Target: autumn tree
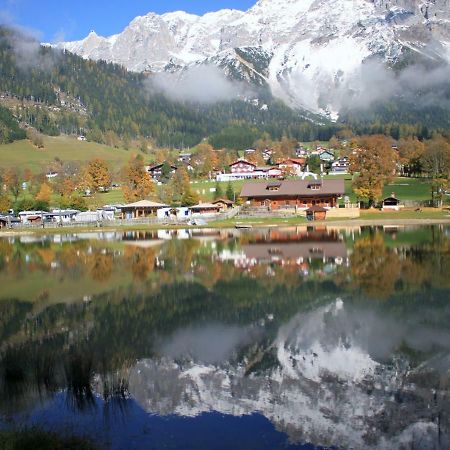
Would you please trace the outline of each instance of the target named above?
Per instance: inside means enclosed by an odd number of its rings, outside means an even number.
[[[353,190],[359,198],[367,199],[371,207],[382,195],[384,185],[394,177],[396,169],[397,159],[397,153],[393,150],[389,139],[381,135],[360,137],[359,144],[359,148],[352,153],[350,157],[350,172],[357,175],[353,182]]]
[[[192,162],[197,169],[198,174],[202,177],[208,177],[213,170],[218,166],[218,158],[217,153],[210,144],[202,143],[197,146],[197,152],[193,155]]]
[[[36,201],[48,204],[50,202],[53,191],[52,190],[48,183],[43,183],[40,187],[40,189],[36,196]]]
[[[425,150],[420,161],[422,162],[424,171],[428,173],[433,178],[447,178],[450,174],[450,145],[442,136],[438,136],[426,142],[425,146]]]
[[[82,172],[82,183],[89,189],[94,191],[98,191],[102,189],[107,190],[111,184],[111,175],[109,171],[108,164],[103,159],[99,158],[95,158],[89,162]]]
[[[6,187],[7,191],[9,191],[13,197],[15,203],[21,191],[22,184],[20,180],[20,176],[18,170],[15,168],[11,168],[6,171],[3,176],[3,182]]]
[[[149,175],[145,169],[144,162],[142,156],[138,155],[137,156],[133,155],[124,169],[123,174],[123,190],[126,201],[131,202],[143,199],[154,193],[155,189],[154,184]]]
[[[399,162],[401,166],[402,174],[408,176],[417,175],[422,172],[422,159],[424,154],[425,148],[424,144],[416,138],[408,137],[410,138],[402,139],[398,142]]]
[[[182,206],[193,206],[199,203],[199,197],[197,193],[190,189],[188,191],[183,194],[181,201]]]
[[[0,213],[4,213],[8,212],[12,204],[9,195],[2,191],[0,193]]]
[[[172,203],[179,203],[184,194],[190,190],[190,180],[189,175],[185,167],[181,167],[177,169],[170,182],[172,189],[173,194]]]

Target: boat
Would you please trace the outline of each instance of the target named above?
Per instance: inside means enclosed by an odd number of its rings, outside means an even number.
[[[236,223],[235,226],[236,229],[251,229],[252,227],[252,225],[250,224]]]

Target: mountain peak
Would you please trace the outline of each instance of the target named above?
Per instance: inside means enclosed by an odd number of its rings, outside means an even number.
[[[122,64],[130,70],[160,72],[175,65],[183,70],[193,65],[216,63],[228,74],[243,79],[265,80],[273,93],[295,106],[303,107],[317,113],[324,113],[339,110],[345,94],[341,89],[354,81],[366,62],[375,58],[391,63],[400,59],[405,51],[419,55],[448,63],[450,59],[450,15],[449,0],[260,0],[247,11],[227,9],[211,12],[201,16],[179,11],[158,15],[152,12],[134,19],[122,33],[106,39],[90,33],[89,40],[60,44],[65,48],[88,58],[101,59]],[[243,47],[258,49],[249,61],[237,53],[232,61],[229,55],[230,50]],[[272,56],[268,61],[266,56],[258,54],[261,48]]]

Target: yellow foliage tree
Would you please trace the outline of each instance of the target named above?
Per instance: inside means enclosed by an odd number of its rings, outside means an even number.
[[[123,171],[123,178],[124,183],[123,188],[124,196],[127,202],[131,202],[143,199],[148,197],[155,192],[155,185],[146,171],[142,157],[138,156],[132,156]]]
[[[46,183],[42,183],[44,184],[41,184],[40,189],[36,196],[36,200],[42,202],[49,203],[51,199],[51,196],[53,192],[52,188]]]
[[[390,140],[382,135],[362,137],[359,141],[359,148],[353,151],[350,157],[350,172],[358,174],[353,183],[353,189],[358,197],[368,200],[370,207],[381,197],[383,190],[384,184],[393,178],[396,172],[397,162],[397,154],[392,148]]]

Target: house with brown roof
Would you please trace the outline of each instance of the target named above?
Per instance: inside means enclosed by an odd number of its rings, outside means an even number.
[[[254,164],[247,160],[243,158],[240,158],[229,165],[231,173],[244,174],[251,173],[256,170],[256,164]]]
[[[229,209],[233,208],[234,203],[230,200],[222,198],[220,198],[213,201],[212,204],[215,205],[219,206],[222,211],[225,211]]]
[[[283,160],[278,161],[277,164],[278,168],[282,170],[286,174],[291,175],[295,175],[300,176],[304,172],[306,165],[306,158],[288,158]]]
[[[271,181],[266,183],[256,182],[248,182],[244,184],[240,196],[249,205],[256,207],[265,206],[272,210],[282,208],[300,208],[305,209],[315,206],[320,206],[326,208],[332,208],[337,206],[337,199],[342,196],[345,192],[344,180],[284,180],[282,181]]]
[[[160,180],[162,176],[163,172],[163,168],[165,163],[162,163],[151,166],[147,166],[147,171],[153,180]],[[168,168],[169,166],[169,171],[168,175],[171,176],[176,172],[177,168],[176,166],[168,164]]]

